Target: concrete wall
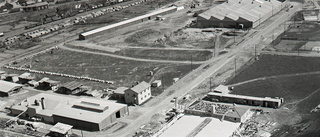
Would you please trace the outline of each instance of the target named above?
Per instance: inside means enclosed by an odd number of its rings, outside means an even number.
[[[75,128],[83,130],[92,131],[98,131],[100,130],[99,125],[101,123],[93,123],[85,121],[83,121],[75,119],[68,118],[55,115],[53,115],[54,122],[57,123],[59,122],[71,125]]]

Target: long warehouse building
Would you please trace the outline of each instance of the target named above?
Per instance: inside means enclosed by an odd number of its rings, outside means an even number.
[[[133,18],[117,23],[106,26],[99,28],[86,32],[80,34],[79,36],[79,40],[84,40],[101,34],[108,31],[112,31],[116,29],[122,28],[128,26],[142,22],[156,18],[156,16],[161,15],[163,15],[177,11],[177,7],[173,6],[168,8],[158,10],[151,13],[150,13],[140,16]]]
[[[254,28],[258,26],[263,22],[280,11],[282,9],[288,6],[290,2],[286,1],[282,2],[277,0],[229,0],[226,2],[216,6],[211,9],[200,14],[197,18],[197,22],[196,26],[200,28],[212,27],[227,28]]]

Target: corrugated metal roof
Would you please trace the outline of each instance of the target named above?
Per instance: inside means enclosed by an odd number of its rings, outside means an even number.
[[[268,1],[260,0],[251,1],[253,0],[229,0],[228,3],[224,3],[213,8],[199,15],[199,16],[204,17],[206,19],[210,18],[207,16],[211,16],[211,18],[215,18],[221,20],[226,20],[230,19],[235,21],[238,20],[246,20],[254,22],[258,20],[260,19],[258,18],[265,16],[265,15],[270,13],[273,9],[278,8],[283,4],[279,1],[275,0]]]
[[[70,81],[72,82],[69,82],[65,84],[62,86],[60,87],[64,87],[70,90],[75,90],[75,89],[80,87],[83,85],[81,83],[74,81]]]

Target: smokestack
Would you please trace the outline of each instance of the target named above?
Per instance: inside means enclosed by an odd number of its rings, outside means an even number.
[[[42,109],[45,109],[44,102],[44,97],[41,98],[41,103]]]

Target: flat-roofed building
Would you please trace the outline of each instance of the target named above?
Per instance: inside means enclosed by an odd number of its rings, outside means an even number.
[[[14,83],[1,80],[0,81],[0,96],[5,97],[7,97],[12,94],[18,92],[22,89],[22,85]]]
[[[240,95],[230,94],[224,94],[212,92],[211,92],[207,94],[208,99],[212,101],[222,102],[231,103],[241,104],[245,105],[258,106],[264,107],[277,108],[281,106],[281,105],[284,101],[284,99],[282,98],[260,97],[256,97]]]
[[[93,98],[84,97],[80,98],[60,95],[58,94],[50,94],[42,93],[31,97],[27,99],[16,105],[12,106],[11,111],[12,115],[17,115],[21,114],[21,116],[26,118],[35,117],[42,119],[43,122],[53,124],[58,122],[67,124],[79,129],[91,131],[97,131],[101,130],[105,128],[112,123],[116,122],[116,119],[122,117],[128,113],[127,105],[121,104],[115,102],[109,101]]]

